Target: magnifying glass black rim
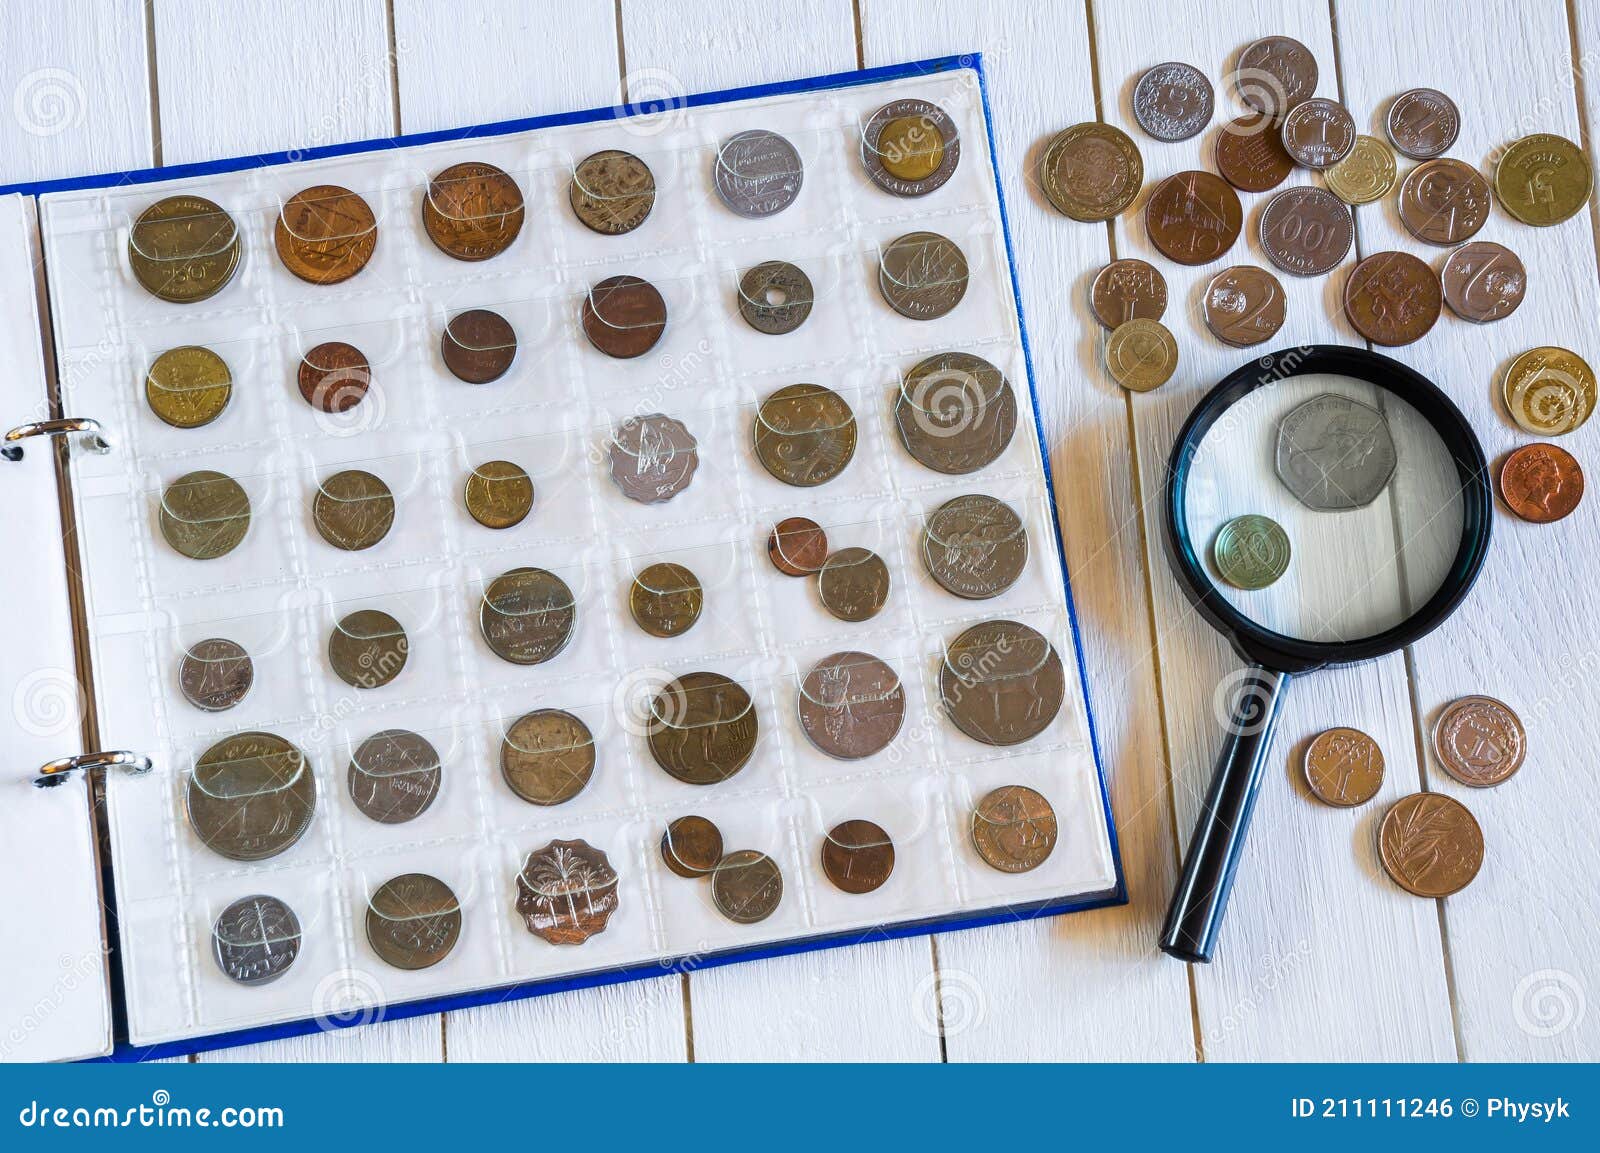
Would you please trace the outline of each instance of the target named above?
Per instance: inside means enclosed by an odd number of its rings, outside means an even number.
[[[1224,634],[1245,659],[1281,672],[1298,673],[1330,665],[1353,663],[1383,655],[1415,642],[1441,624],[1467,595],[1482,569],[1490,543],[1493,497],[1485,453],[1465,416],[1440,388],[1409,366],[1361,347],[1313,345],[1282,349],[1246,363],[1214,387],[1197,405],[1177,436],[1167,466],[1164,529],[1169,561],[1187,597],[1207,620]],[[1334,374],[1362,380],[1392,392],[1428,420],[1452,456],[1460,479],[1464,521],[1461,542],[1445,580],[1424,605],[1395,626],[1373,635],[1347,641],[1323,642],[1301,640],[1259,626],[1234,607],[1209,578],[1187,529],[1186,492],[1192,462],[1207,432],[1229,407],[1252,392],[1298,375]]]

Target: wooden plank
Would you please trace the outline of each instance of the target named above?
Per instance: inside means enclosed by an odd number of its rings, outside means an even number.
[[[749,5],[727,0],[671,5],[639,0],[621,0],[620,9],[629,100],[662,99],[697,92],[797,78],[850,69],[856,65],[855,23],[850,0],[825,0],[767,5],[754,20]]]
[[[1591,674],[1600,649],[1600,625],[1584,575],[1595,554],[1600,514],[1592,498],[1563,523],[1531,526],[1497,509],[1494,545],[1479,584],[1453,620],[1413,649],[1415,689],[1426,736],[1443,706],[1458,696],[1485,692],[1517,709],[1528,728],[1528,761],[1517,777],[1495,790],[1463,789],[1431,762],[1427,787],[1456,796],[1477,814],[1487,840],[1487,863],[1471,887],[1443,903],[1464,1058],[1474,1060],[1591,1060],[1600,1054],[1600,1016],[1584,1003],[1600,981],[1600,900],[1591,869],[1600,810],[1589,774],[1600,707]],[[1347,97],[1365,131],[1375,131],[1392,97],[1410,86],[1433,85],[1453,94],[1462,111],[1462,130],[1451,154],[1491,175],[1500,150],[1531,131],[1581,138],[1567,9],[1559,2],[1473,9],[1470,46],[1460,38],[1460,7],[1428,0],[1399,9],[1340,3],[1337,10]],[[1528,228],[1497,208],[1477,238],[1500,241],[1519,254],[1529,272],[1527,298],[1513,315],[1492,325],[1476,326],[1446,314],[1428,338],[1392,353],[1443,385],[1471,419],[1493,464],[1530,437],[1512,425],[1499,398],[1499,382],[1508,361],[1529,347],[1554,342],[1600,364],[1600,323],[1595,310],[1596,263],[1593,218],[1585,211],[1555,228]],[[1442,252],[1413,240],[1387,210],[1362,219],[1362,241],[1369,250],[1403,249],[1440,268]],[[1600,429],[1594,421],[1559,442],[1590,469],[1600,460]],[[1580,61],[1600,51],[1594,6],[1586,3],[1580,23]]]
[[[449,1013],[447,1060],[454,1062],[475,1061],[593,1061],[598,1062],[685,1061],[687,1054],[687,1031],[683,1017],[682,976],[672,975],[651,980],[558,994]]]
[[[940,985],[946,1047],[950,1060],[1178,1060],[1194,1055],[1188,984],[1183,968],[1154,952],[1154,930],[1175,872],[1169,785],[1161,733],[1138,506],[1129,454],[1128,399],[1099,370],[1099,332],[1085,306],[1090,278],[1109,257],[1106,229],[1067,221],[1049,208],[1030,177],[1039,151],[1056,130],[1096,115],[1086,12],[1081,4],[1039,5],[1017,0],[983,5],[866,0],[861,8],[866,65],[982,50],[1040,401],[1055,476],[1069,568],[1088,662],[1090,689],[1132,901],[1124,908],[939,936]]]

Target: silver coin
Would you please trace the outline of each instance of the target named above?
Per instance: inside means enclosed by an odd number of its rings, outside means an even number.
[[[689,486],[698,467],[697,440],[682,422],[659,412],[630,418],[618,425],[609,448],[610,476],[625,496],[640,503],[653,504],[670,500]]]
[[[764,334],[779,335],[794,331],[809,317],[814,300],[814,290],[807,274],[797,266],[783,261],[767,261],[748,269],[741,277],[738,290],[738,306],[742,317],[752,328]]]
[[[442,775],[439,755],[430,742],[419,734],[401,729],[386,729],[366,738],[354,752],[348,766],[347,785],[353,801],[363,814],[379,823],[396,824],[412,820],[430,807],[438,793]]]
[[[1354,148],[1357,134],[1356,124],[1350,113],[1338,102],[1322,98],[1313,98],[1302,102],[1293,108],[1284,119],[1281,130],[1284,146],[1292,158],[1303,166],[1319,170],[1331,167],[1346,158]]]
[[[235,900],[224,909],[213,926],[212,953],[217,966],[227,977],[243,985],[256,986],[273,982],[292,966],[298,955],[302,941],[301,926],[294,912],[279,898],[258,894]]]
[[[1329,393],[1309,399],[1287,414],[1279,424],[1275,455],[1275,471],[1280,480],[1303,505],[1314,510],[1343,510],[1367,506],[1381,493],[1395,471],[1397,455],[1387,422],[1381,412],[1347,397]]]
[[[851,761],[873,755],[888,746],[899,732],[905,714],[905,692],[898,675],[887,663],[866,653],[850,651],[831,654],[817,663],[807,674],[799,688],[798,717],[808,739],[825,755]]]
[[[967,261],[960,247],[947,238],[932,232],[913,232],[895,239],[882,251],[878,276],[880,290],[886,302],[900,315],[916,320],[932,320],[945,316],[959,304],[968,286],[969,274]]]
[[[1178,62],[1167,62],[1152,67],[1142,75],[1135,88],[1132,102],[1135,119],[1149,136],[1161,141],[1174,142],[1188,139],[1203,131],[1213,118],[1214,90],[1203,73],[1189,64]]]
[[[896,195],[909,197],[925,195],[943,186],[955,171],[960,159],[960,138],[952,118],[938,106],[919,99],[906,99],[893,102],[877,110],[862,131],[862,160],[870,179],[881,188]]]
[[[799,194],[803,179],[803,164],[794,146],[782,136],[766,130],[749,130],[731,137],[721,145],[714,163],[714,187],[720,199],[731,211],[744,218],[760,218],[774,215],[790,205]]]
[[[179,683],[182,694],[193,706],[206,711],[223,711],[239,703],[248,693],[253,683],[253,663],[248,653],[236,642],[223,638],[208,638],[189,646],[180,662]]]
[[[1331,192],[1315,186],[1294,186],[1275,194],[1262,212],[1259,223],[1259,236],[1263,248],[1275,266],[1294,275],[1309,276],[1327,273],[1340,264],[1351,248],[1354,237],[1354,221],[1349,207]]]
[[[1453,145],[1460,131],[1460,113],[1454,102],[1445,93],[1429,88],[1415,88],[1402,93],[1391,103],[1385,122],[1386,135],[1396,150],[1413,159],[1426,160],[1442,155]]]
[[[954,595],[969,599],[987,599],[1003,594],[1020,577],[1026,564],[1029,546],[1026,530],[1016,512],[996,498],[971,493],[945,502],[927,518],[922,545],[922,558],[929,573],[939,585]]]
[[[480,630],[486,642],[499,657],[513,664],[534,665],[548,661],[563,651],[573,635],[576,619],[575,600],[570,588],[560,577],[546,570],[530,567],[517,567],[490,581],[482,596],[479,612]]]
[[[882,558],[867,549],[854,546],[840,549],[828,557],[817,577],[819,598],[827,610],[838,619],[853,623],[863,622],[877,615],[887,602],[891,586],[891,573]]]
[[[1028,626],[1007,619],[974,624],[951,642],[940,664],[939,691],[944,710],[958,729],[974,739],[990,745],[1007,746],[1027,741],[1045,730],[1058,714],[1065,697],[1065,672],[1061,659],[1047,638]]]
[[[930,357],[913,366],[896,392],[895,421],[900,440],[911,456],[926,467],[945,474],[958,475],[975,472],[996,460],[1009,445],[1017,424],[1017,400],[1011,387],[999,368],[975,355],[950,351]]]

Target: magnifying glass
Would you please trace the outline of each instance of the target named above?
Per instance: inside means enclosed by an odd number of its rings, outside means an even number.
[[[1179,433],[1167,465],[1164,518],[1168,556],[1179,585],[1198,613],[1219,630],[1247,663],[1230,692],[1231,719],[1158,943],[1164,952],[1190,962],[1207,962],[1213,953],[1285,692],[1292,678],[1317,669],[1371,659],[1410,645],[1434,629],[1461,603],[1481,571],[1491,539],[1492,493],[1484,452],[1464,415],[1436,385],[1398,361],[1358,348],[1325,345],[1283,349],[1241,366],[1201,400]]]

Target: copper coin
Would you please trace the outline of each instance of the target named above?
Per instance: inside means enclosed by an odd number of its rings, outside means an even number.
[[[899,677],[887,663],[863,652],[848,651],[831,654],[812,667],[801,683],[798,695],[798,714],[802,730],[813,745],[828,756],[846,761],[868,757],[889,746],[901,729],[905,712],[905,693]]]
[[[695,815],[676,818],[669,824],[660,841],[660,853],[668,869],[678,876],[693,879],[710,875],[723,857],[723,837],[717,826],[707,818]]]
[[[1354,148],[1358,134],[1354,118],[1342,105],[1333,100],[1313,98],[1296,105],[1283,120],[1281,132],[1285,149],[1296,162],[1306,167],[1318,170],[1330,168],[1346,158]]]
[[[820,570],[828,555],[827,537],[824,530],[813,521],[802,517],[791,517],[779,522],[769,534],[767,549],[769,560],[780,572],[793,577],[809,576]]]
[[[1165,279],[1154,266],[1143,260],[1129,258],[1115,261],[1105,266],[1096,276],[1091,286],[1091,308],[1100,324],[1107,329],[1113,329],[1132,319],[1160,320],[1166,311],[1168,295]]]
[[[638,228],[650,214],[656,198],[656,186],[651,169],[638,157],[622,150],[603,150],[586,157],[574,169],[569,191],[569,200],[575,214],[586,227],[604,235],[620,235]]]
[[[524,801],[539,806],[560,805],[578,795],[591,780],[596,764],[595,742],[591,731],[582,719],[564,710],[547,708],[533,711],[518,718],[505,732],[500,749],[500,765],[502,776],[509,788]]]
[[[442,776],[440,758],[432,744],[421,735],[402,729],[386,729],[367,737],[353,753],[347,769],[347,788],[357,808],[369,818],[384,824],[404,823],[417,817],[430,807],[438,793]]]
[[[517,567],[497,577],[486,586],[479,608],[479,628],[486,642],[496,655],[513,664],[534,665],[549,661],[565,649],[574,631],[576,620],[575,599],[569,586],[558,576],[546,570],[532,567]]]
[[[340,679],[353,687],[365,689],[381,687],[393,681],[405,667],[409,652],[408,639],[400,622],[384,611],[367,609],[348,614],[337,623],[330,636],[328,651],[330,664]]]
[[[1429,265],[1408,253],[1390,251],[1375,254],[1362,261],[1351,270],[1344,289],[1344,309],[1349,322],[1362,336],[1376,344],[1390,346],[1409,344],[1424,336],[1438,319],[1442,308],[1442,290],[1437,276]]]
[[[728,854],[719,862],[712,874],[712,892],[714,904],[723,916],[739,924],[753,924],[765,919],[778,909],[783,893],[783,879],[778,864],[765,854],[752,850],[740,850]]]
[[[1003,873],[1016,874],[1034,870],[1049,857],[1057,842],[1058,824],[1052,807],[1045,797],[1033,789],[1018,785],[1008,785],[992,790],[979,801],[972,815],[971,834],[975,848],[986,864]]]
[[[521,522],[531,512],[535,497],[534,485],[525,470],[513,462],[493,459],[474,468],[464,487],[464,502],[469,513],[477,523],[492,529],[507,529]]]
[[[318,185],[300,191],[284,203],[276,224],[274,236],[276,252],[286,268],[295,276],[310,283],[324,285],[340,283],[362,271],[374,253],[378,238],[377,221],[370,207],[360,195],[337,185]]]
[[[636,575],[629,592],[629,610],[636,624],[647,633],[658,638],[669,638],[685,634],[698,620],[704,604],[704,591],[696,575],[683,565],[672,563],[657,563],[648,566]]]
[[[645,280],[628,274],[608,278],[594,285],[585,296],[582,307],[581,324],[586,337],[597,350],[613,358],[630,359],[644,355],[660,340],[667,323],[666,303],[658,290]]]
[[[1203,299],[1203,315],[1208,328],[1219,340],[1236,347],[1247,347],[1270,339],[1281,327],[1286,317],[1286,297],[1278,280],[1266,270],[1252,266],[1237,266],[1221,271],[1208,282]]]
[[[1406,891],[1421,897],[1445,897],[1464,889],[1479,872],[1485,855],[1481,827],[1467,808],[1453,798],[1440,793],[1415,793],[1399,799],[1386,813],[1379,832],[1380,859],[1388,875]]]
[[[320,536],[333,547],[348,551],[359,551],[371,548],[383,540],[393,526],[396,506],[392,492],[384,481],[372,473],[353,469],[339,472],[320,482],[312,504],[313,522]]]
[[[1354,222],[1350,209],[1337,197],[1324,189],[1310,186],[1295,186],[1276,194],[1263,210],[1259,223],[1260,241],[1269,258],[1279,268],[1297,276],[1321,275],[1337,267],[1351,249],[1354,237]]]
[[[484,384],[500,379],[510,368],[517,354],[517,338],[513,327],[505,318],[490,310],[475,309],[456,314],[446,324],[441,340],[441,355],[446,367],[457,378],[469,384]]]
[[[1488,219],[1493,197],[1488,181],[1472,166],[1452,158],[1440,158],[1426,162],[1412,169],[1402,181],[1398,204],[1401,221],[1416,238],[1435,245],[1453,245],[1469,239],[1481,229]]]
[[[1377,794],[1382,785],[1385,765],[1381,749],[1371,737],[1353,728],[1339,727],[1326,730],[1316,736],[1307,748],[1304,759],[1304,773],[1311,792],[1321,801],[1334,807],[1353,807],[1363,804]]]
[[[379,887],[369,898],[365,919],[366,938],[374,953],[387,964],[402,970],[420,970],[439,963],[453,950],[460,936],[463,921],[460,903],[447,884],[435,877],[419,872],[394,877]]]
[[[1402,93],[1391,102],[1385,123],[1386,132],[1390,141],[1397,150],[1412,159],[1425,160],[1442,155],[1456,141],[1460,127],[1460,114],[1454,102],[1442,92],[1429,88],[1416,88]]]
[[[838,824],[825,835],[821,848],[821,863],[824,874],[835,887],[848,894],[864,894],[875,890],[887,882],[894,868],[895,854],[892,840],[885,830],[873,822],[862,819],[851,819]]]
[[[939,690],[942,705],[951,721],[967,736],[989,745],[1008,746],[1024,742],[1042,733],[1057,716],[1065,698],[1065,669],[1053,645],[1036,630],[1014,621],[996,620],[979,623],[965,630],[948,645],[940,665]]]
[[[606,929],[619,904],[619,877],[604,852],[581,840],[554,840],[529,854],[518,876],[516,909],[530,932],[553,945],[579,945]]]
[[[1495,321],[1511,314],[1523,300],[1527,284],[1527,275],[1523,264],[1515,254],[1500,244],[1487,241],[1465,244],[1451,253],[1444,266],[1442,277],[1444,299],[1453,311],[1463,319],[1479,323]]]
[[[333,341],[320,344],[307,351],[303,356],[297,372],[297,387],[306,403],[322,413],[342,413],[359,404],[371,385],[370,363],[361,351],[349,343]]]
[[[1522,723],[1514,711],[1502,702],[1488,696],[1468,696],[1455,700],[1441,713],[1432,730],[1433,749],[1442,767],[1456,780],[1471,787],[1490,787],[1503,783],[1519,770],[1525,760],[1527,739]]]
[[[818,573],[818,595],[824,607],[838,619],[853,623],[863,622],[877,615],[885,605],[890,592],[891,576],[886,564],[877,554],[860,547],[846,547],[832,553]]]
[[[1201,171],[1184,171],[1169,177],[1156,187],[1148,200],[1145,211],[1146,227],[1152,242],[1163,254],[1177,263],[1187,265],[1204,264],[1225,254],[1238,239],[1243,223],[1242,206],[1232,186],[1214,174]]]
[[[302,750],[274,733],[251,731],[225,737],[200,754],[186,780],[185,803],[189,822],[202,842],[222,856],[235,861],[261,861],[281,854],[299,841],[313,819],[317,793],[314,773]]]
[[[652,700],[646,728],[647,743],[653,758],[671,777],[688,784],[709,785],[728,779],[745,767],[755,751],[759,729],[757,715],[750,695],[741,685],[726,676],[710,672],[689,672],[667,683]]]
[[[1523,446],[1507,456],[1500,469],[1500,487],[1502,499],[1520,519],[1534,523],[1550,523],[1561,520],[1575,510],[1584,495],[1584,475],[1576,459],[1563,449],[1551,444],[1536,443]]]
[[[1291,37],[1274,35],[1261,38],[1251,43],[1241,52],[1233,79],[1238,94],[1246,105],[1279,120],[1294,107],[1312,95],[1316,90],[1319,74],[1315,57],[1305,45]]]
[[[188,646],[180,662],[179,683],[182,694],[194,707],[210,712],[223,711],[239,703],[248,693],[253,684],[253,664],[246,650],[235,642],[222,638],[209,638]]]
[[[1218,172],[1238,190],[1250,192],[1264,192],[1276,187],[1284,181],[1294,169],[1295,162],[1285,149],[1276,125],[1270,116],[1257,112],[1237,118],[1223,127],[1217,138],[1215,149],[1215,161]]]
[[[467,162],[451,166],[433,177],[423,198],[422,217],[426,233],[440,250],[462,261],[484,261],[509,248],[519,234],[525,215],[524,197],[514,178],[498,168],[487,163]]]

